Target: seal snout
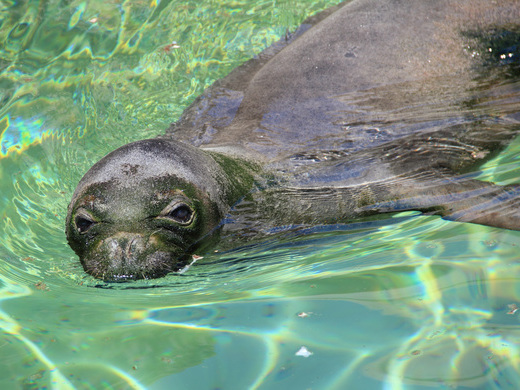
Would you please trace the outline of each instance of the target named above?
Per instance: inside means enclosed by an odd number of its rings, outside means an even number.
[[[86,271],[95,277],[103,279],[107,281],[119,281],[154,278],[163,276],[170,272],[174,271],[179,265],[180,261],[178,258],[180,254],[175,251],[164,251],[159,248],[159,241],[153,234],[149,236],[137,233],[122,232],[119,232],[101,241],[94,251],[92,255],[87,257],[83,262]]]
[[[148,244],[145,240],[142,235],[121,232],[103,241],[108,250],[111,263],[118,264],[130,264],[138,260],[139,255],[143,253]]]

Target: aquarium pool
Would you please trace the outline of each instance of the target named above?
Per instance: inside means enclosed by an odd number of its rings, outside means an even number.
[[[204,88],[296,27],[307,16],[338,2],[324,0],[146,1],[114,0],[68,1],[3,1],[0,11],[0,208],[1,214],[0,257],[0,389],[383,389],[387,390],[450,389],[520,389],[520,232],[453,222],[413,212],[392,214],[383,219],[308,229],[303,235],[279,234],[260,243],[228,251],[208,253],[185,273],[160,279],[117,284],[101,282],[85,274],[65,239],[64,222],[68,202],[79,179],[96,160],[122,144],[160,134]],[[482,168],[481,177],[504,184],[520,182],[520,142],[516,142]],[[520,108],[520,81],[513,79],[496,88],[496,100],[484,104]]]

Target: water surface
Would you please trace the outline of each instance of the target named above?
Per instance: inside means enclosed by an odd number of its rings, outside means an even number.
[[[102,283],[85,274],[65,240],[64,225],[67,204],[78,180],[93,162],[122,144],[160,134],[205,87],[294,28],[308,15],[338,1],[103,1],[89,1],[6,1],[1,5],[0,48],[0,210],[2,214],[0,253],[0,388],[5,389],[247,389],[516,389],[520,387],[520,311],[519,255],[520,232],[445,221],[437,217],[408,212],[348,225],[312,228],[300,235],[280,234],[260,243],[226,252],[208,253],[185,273],[156,280],[117,284]],[[481,178],[505,184],[520,182],[518,141],[481,169]],[[520,83],[512,78],[483,91],[478,104],[488,110],[511,111],[520,106]],[[426,108],[422,115],[443,116]]]

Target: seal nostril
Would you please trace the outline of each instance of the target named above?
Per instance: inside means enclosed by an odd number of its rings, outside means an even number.
[[[114,259],[121,259],[122,257],[122,249],[118,241],[114,239],[110,239],[105,241],[105,245],[108,250],[109,254],[109,258]]]
[[[146,248],[145,243],[142,236],[131,234],[126,234],[120,233],[105,240],[104,245],[105,249],[113,267],[127,266],[132,263],[138,263]]]
[[[132,258],[132,255],[137,252],[138,252],[139,242],[141,241],[136,237],[132,237],[134,238],[129,239],[128,243],[127,243],[125,252],[128,259]]]

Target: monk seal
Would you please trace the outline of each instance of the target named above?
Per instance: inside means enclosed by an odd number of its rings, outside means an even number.
[[[406,210],[429,212],[454,220],[520,230],[519,186],[500,186],[475,179],[471,172],[506,146],[519,132],[517,109],[512,104],[500,109],[477,106],[479,93],[473,82],[491,69],[508,69],[492,77],[518,77],[517,63],[505,60],[500,50],[509,50],[508,60],[518,55],[509,40],[519,22],[513,1],[504,3],[512,12],[498,12],[483,1],[475,12],[474,2],[443,0],[435,1],[357,0],[339,5],[308,19],[297,31],[238,68],[206,90],[161,137],[130,143],[112,152],[93,165],[78,184],[69,206],[66,224],[67,241],[79,257],[86,272],[100,279],[117,281],[160,277],[183,268],[192,253],[201,253],[222,240],[232,241],[242,237],[258,237],[276,227],[340,223],[379,213]],[[483,55],[476,59],[468,51],[468,42],[475,45],[472,50]]]

